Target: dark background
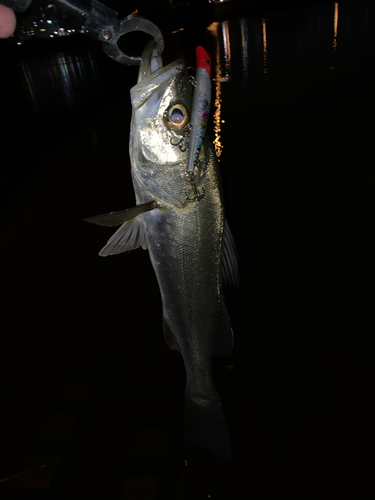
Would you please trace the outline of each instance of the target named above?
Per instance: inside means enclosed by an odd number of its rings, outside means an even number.
[[[210,134],[219,149],[227,215],[237,244],[241,278],[241,289],[224,291],[235,335],[235,348],[230,357],[214,361],[215,374],[232,436],[234,454],[228,464],[203,454],[186,454],[182,444],[181,422],[185,371],[179,353],[168,351],[162,337],[160,295],[147,252],[139,251],[104,259],[96,255],[114,231],[85,224],[83,218],[135,205],[127,146],[131,114],[129,91],[136,81],[138,68],[122,66],[107,58],[98,43],[80,35],[48,40],[26,40],[18,47],[17,37],[0,45],[0,164],[2,293],[0,322],[1,498],[50,498],[76,500],[99,498],[149,499],[251,498],[373,498],[373,300],[373,248],[374,178],[372,157],[374,102],[374,9],[370,1],[289,4],[225,2],[196,15],[196,5],[181,5],[172,13],[170,5],[147,2],[134,6],[164,29],[166,63],[183,54],[194,64],[194,47],[199,43],[207,48],[214,64],[213,101]],[[135,36],[125,46],[141,52],[147,37]]]

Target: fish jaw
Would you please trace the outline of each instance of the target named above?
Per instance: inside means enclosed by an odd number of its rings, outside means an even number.
[[[137,113],[140,117],[151,116],[155,115],[160,98],[160,94],[163,90],[173,78],[176,75],[184,71],[185,67],[184,59],[180,58],[164,67],[162,67],[147,76],[148,70],[146,66],[142,74],[147,75],[141,78],[135,86],[131,88],[130,92],[133,111]],[[156,58],[150,60],[150,69],[153,62],[157,67],[159,63]],[[148,102],[148,106],[143,106]],[[152,101],[153,106],[149,105]]]

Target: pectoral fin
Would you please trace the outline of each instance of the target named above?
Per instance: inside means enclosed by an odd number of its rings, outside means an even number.
[[[158,207],[157,203],[155,201],[151,201],[125,210],[113,212],[108,213],[99,215],[84,219],[84,221],[102,226],[113,227],[117,226],[145,212],[150,211]]]
[[[99,253],[99,256],[106,257],[104,256],[113,255],[134,250],[142,246],[143,249],[147,249],[147,242],[145,232],[144,223],[137,217],[123,223],[121,227],[116,231]]]
[[[100,256],[105,256],[117,254],[133,250],[141,246],[143,249],[147,249],[147,244],[144,223],[138,216],[144,213],[159,207],[155,201],[152,201],[126,210],[108,213],[84,219],[84,221],[96,224],[103,226],[112,227],[122,224],[120,228],[116,231],[99,253]]]

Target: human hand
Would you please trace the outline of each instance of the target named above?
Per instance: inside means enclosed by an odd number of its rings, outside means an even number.
[[[14,11],[8,7],[4,6],[5,5],[0,4],[0,38],[7,38],[11,36],[14,32],[16,27],[16,19]]]

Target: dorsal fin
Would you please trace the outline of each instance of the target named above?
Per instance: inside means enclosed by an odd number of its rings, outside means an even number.
[[[228,223],[224,218],[223,244],[222,251],[221,278],[224,285],[229,285],[235,287],[239,287],[239,275],[237,258],[237,254],[233,237]]]

